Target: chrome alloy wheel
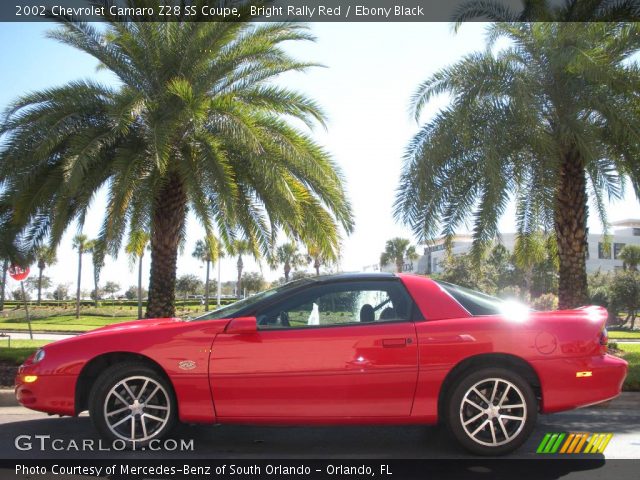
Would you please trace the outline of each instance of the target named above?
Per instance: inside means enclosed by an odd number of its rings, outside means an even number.
[[[121,439],[131,442],[144,442],[151,439],[165,427],[170,418],[171,406],[168,394],[164,387],[155,380],[144,376],[132,376],[121,380],[107,393],[104,403],[104,416],[107,426],[114,435]]]
[[[527,417],[527,406],[524,396],[518,387],[509,381],[499,378],[488,378],[480,381],[473,385],[465,394],[460,406],[460,420],[466,435],[475,442],[485,446],[496,447],[511,442],[523,430]]]

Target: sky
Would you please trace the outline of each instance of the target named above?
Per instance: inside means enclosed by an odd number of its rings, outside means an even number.
[[[323,64],[324,68],[314,68],[305,73],[286,74],[279,82],[308,94],[322,106],[329,118],[327,131],[319,127],[313,131],[313,137],[330,152],[346,178],[346,190],[353,207],[356,225],[354,233],[345,239],[340,271],[356,271],[376,263],[387,239],[397,236],[412,238],[411,231],[393,220],[392,208],[401,168],[404,148],[419,126],[408,114],[409,100],[419,83],[441,68],[451,64],[465,55],[483,48],[485,25],[480,23],[465,24],[455,35],[449,23],[311,23],[310,28],[317,38],[316,42],[290,45],[289,49],[298,58]],[[115,81],[107,72],[97,71],[95,59],[44,37],[52,25],[29,23],[0,23],[0,110],[4,110],[13,99],[27,92],[60,85],[79,78],[92,78],[108,83]],[[58,263],[45,271],[55,284],[66,283],[75,288],[77,255],[71,248],[71,237],[78,231],[72,227],[67,232],[58,250]],[[204,266],[190,256],[195,243],[205,232],[194,218],[188,218],[186,249],[178,262],[178,275],[193,273],[204,278]],[[131,270],[126,255],[122,252],[116,260],[108,258],[101,276],[101,284],[114,280],[125,290],[137,281],[136,272]],[[640,217],[640,206],[630,187],[624,200],[608,205],[609,221]],[[99,192],[82,231],[90,237],[97,237],[105,205],[104,192]],[[222,259],[221,276],[223,281],[236,279],[236,259]],[[87,254],[82,276],[83,289],[92,290],[93,281],[90,258]],[[514,208],[509,208],[500,222],[501,232],[514,232]],[[444,97],[430,103],[425,114],[426,119],[447,103]],[[263,264],[262,272],[269,281],[283,276]],[[589,221],[590,232],[602,232],[602,227],[593,214]],[[260,271],[260,265],[245,257],[245,271]],[[148,284],[148,260],[144,266],[143,283]],[[9,279],[7,288],[12,291],[19,285]]]

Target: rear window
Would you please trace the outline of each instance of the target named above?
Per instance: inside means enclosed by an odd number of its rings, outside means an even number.
[[[472,315],[497,315],[502,313],[503,300],[463,287],[445,282],[437,281],[437,283],[459,303],[464,308]]]

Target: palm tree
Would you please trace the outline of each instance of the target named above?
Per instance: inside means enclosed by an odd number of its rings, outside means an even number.
[[[296,125],[324,125],[324,114],[316,103],[300,93],[274,84],[273,80],[283,72],[307,70],[313,64],[294,59],[281,48],[283,42],[314,40],[305,25],[294,23],[251,23],[248,14],[233,22],[162,21],[137,23],[133,17],[110,17],[107,11],[100,29],[89,23],[63,22],[61,28],[48,36],[94,57],[121,82],[113,88],[91,81],[80,81],[23,96],[11,105],[0,128],[5,143],[0,151],[0,178],[6,181],[0,205],[0,226],[18,225],[29,243],[39,243],[47,233],[55,246],[68,226],[77,220],[81,227],[95,193],[105,185],[109,197],[99,238],[113,255],[117,254],[125,232],[133,227],[150,231],[151,259],[147,316],[164,317],[175,315],[175,288],[178,248],[184,235],[187,208],[201,222],[208,237],[216,230],[226,246],[239,234],[248,240],[253,251],[271,252],[279,232],[318,243],[327,253],[338,249],[341,228],[350,233],[354,224],[338,167],[323,148]],[[130,5],[144,5],[143,0],[129,0]]]
[[[41,303],[41,299],[42,283],[43,272],[46,267],[56,263],[56,254],[55,250],[48,246],[43,245],[37,248],[35,252],[35,256],[39,272],[38,276],[37,297],[37,303],[38,307]]]
[[[205,294],[205,311],[208,311],[209,307],[209,289],[210,267],[211,263],[219,261],[220,253],[219,243],[216,237],[212,236],[206,238],[203,240],[197,240],[192,256],[207,264],[206,265]]]
[[[236,287],[236,293],[238,297],[241,296],[241,287],[242,273],[244,266],[243,260],[242,256],[253,252],[252,251],[250,244],[247,240],[239,239],[235,239],[228,247],[228,253],[231,255],[237,255],[238,258],[237,263],[237,271],[238,273]]]
[[[459,62],[436,73],[421,85],[411,101],[417,119],[431,98],[442,93],[451,94],[451,105],[441,111],[419,131],[408,146],[395,206],[395,216],[410,225],[420,241],[427,241],[441,233],[450,245],[458,227],[473,213],[473,253],[477,259],[498,234],[498,222],[510,199],[516,200],[517,237],[524,237],[538,230],[555,231],[559,262],[559,308],[572,308],[587,303],[586,261],[588,198],[591,193],[602,223],[607,226],[605,197],[618,198],[623,194],[624,176],[631,176],[636,193],[640,195],[640,133],[635,127],[640,119],[635,100],[640,73],[636,65],[628,61],[640,46],[640,26],[636,24],[586,23],[497,23],[488,28],[488,50],[467,56]],[[508,39],[510,44],[494,52],[491,48],[499,37]]]
[[[557,268],[557,244],[555,236],[541,231],[534,231],[518,237],[515,242],[513,254],[513,264],[522,271],[523,275],[524,287],[529,294],[532,294],[532,288],[534,269],[538,266],[542,265],[547,259],[551,259],[556,270]]]
[[[619,258],[623,260],[624,264],[624,268],[633,271],[638,271],[638,266],[640,263],[640,245],[625,245],[619,254]]]
[[[82,255],[89,252],[92,245],[92,242],[89,241],[87,236],[83,234],[78,234],[73,237],[72,242],[72,248],[78,251],[78,265],[77,282],[76,305],[76,318],[79,318],[80,312],[81,279],[82,265]]]
[[[145,251],[148,247],[150,235],[146,232],[141,230],[132,230],[129,235],[129,240],[125,248],[125,252],[129,255],[130,265],[133,266],[137,261],[138,265],[138,281],[137,288],[138,310],[138,317],[139,319],[143,318],[142,305],[142,279],[143,259]]]
[[[325,261],[323,257],[322,252],[318,247],[310,244],[307,248],[307,260],[309,263],[313,262],[313,267],[316,272],[316,276],[320,276],[320,268]]]
[[[601,22],[636,21],[640,20],[640,11],[636,0],[616,2],[605,0],[565,0],[561,3],[541,0],[522,0],[523,9],[517,12],[499,0],[470,0],[460,5],[454,15],[455,29],[459,29],[463,22],[471,20],[485,20],[501,22],[526,22],[530,21],[543,22],[559,21],[568,22],[583,22],[596,21]]]
[[[272,267],[277,267],[277,265],[282,264],[284,268],[284,274],[285,282],[289,282],[289,275],[291,270],[305,264],[306,257],[298,251],[298,245],[294,242],[287,242],[277,247],[274,258],[271,259]]]
[[[386,241],[385,251],[380,255],[380,263],[382,267],[394,261],[397,273],[401,273],[406,259],[412,261],[416,261],[419,257],[414,246],[410,245],[410,240],[398,237]]]
[[[97,308],[99,304],[99,283],[101,271],[105,264],[104,260],[105,258],[105,251],[106,249],[102,241],[95,239],[88,242],[84,250],[92,254],[93,273],[94,285],[94,304]]]

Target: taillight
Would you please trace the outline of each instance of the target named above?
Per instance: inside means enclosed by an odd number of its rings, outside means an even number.
[[[607,353],[608,337],[608,333],[605,327],[601,332],[599,341],[601,354],[602,353]]]

